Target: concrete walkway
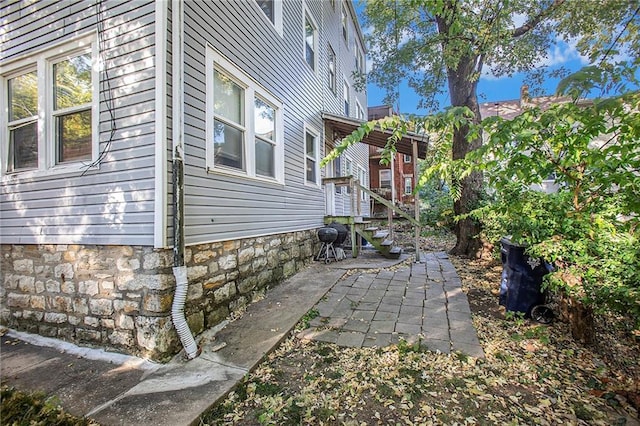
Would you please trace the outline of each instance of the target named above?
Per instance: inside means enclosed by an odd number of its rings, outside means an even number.
[[[285,338],[302,316],[315,306],[320,313],[314,328],[302,335],[349,346],[387,345],[405,337],[409,342],[419,338],[429,348],[443,352],[462,351],[474,356],[483,356],[470,320],[468,304],[454,269],[444,253],[426,256],[426,263],[408,265],[376,257],[349,259],[328,265],[316,263],[269,291],[264,299],[249,306],[244,316],[198,337],[203,353],[194,360],[184,361],[179,355],[169,364],[159,365],[137,358],[79,347],[56,340],[10,331],[2,336],[0,362],[2,382],[24,390],[39,390],[57,397],[63,407],[72,414],[91,417],[102,425],[181,425],[198,424],[199,416],[223,397],[272,350]],[[384,268],[371,273],[361,271],[345,276],[345,269]]]

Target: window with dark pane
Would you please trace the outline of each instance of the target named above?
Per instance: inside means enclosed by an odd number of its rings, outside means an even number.
[[[244,89],[226,75],[215,69],[214,77],[214,164],[233,168],[245,171],[244,135],[245,131],[244,108]]]
[[[275,14],[274,9],[274,0],[256,0],[261,10],[262,10],[272,23],[274,23],[274,18]]]
[[[276,142],[275,138],[276,132],[276,109],[260,98],[256,97],[254,101],[255,150],[256,156],[255,162],[256,166],[256,175],[271,177],[275,177],[275,162]]]
[[[316,169],[317,165],[317,154],[316,150],[317,138],[315,135],[305,131],[306,171],[306,181],[312,183],[317,183],[317,173]]]
[[[93,98],[91,55],[87,53],[58,62],[53,65],[54,88],[53,111],[57,157],[57,163],[62,163],[92,159],[92,114],[91,110]]]
[[[315,70],[315,36],[316,32],[314,27],[309,17],[305,15],[305,57],[306,61],[311,68]]]
[[[34,71],[9,79],[7,84],[8,92],[9,117],[8,118],[9,140],[8,171],[38,168],[38,132],[37,128],[38,112],[38,98],[37,73]]]

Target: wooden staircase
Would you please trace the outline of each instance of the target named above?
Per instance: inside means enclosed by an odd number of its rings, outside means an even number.
[[[337,177],[324,178],[323,182],[326,191],[333,191],[334,186],[349,186],[351,195],[350,200],[351,207],[349,216],[325,216],[324,223],[329,224],[336,222],[347,226],[350,230],[352,257],[357,258],[361,247],[361,237],[372,245],[385,257],[391,259],[398,259],[402,253],[402,248],[394,246],[388,230],[381,230],[362,218],[360,205],[362,191],[388,208],[389,231],[392,229],[393,212],[403,217],[415,226],[415,245],[416,261],[420,260],[419,240],[420,224],[416,218],[412,217],[387,200],[374,193],[370,190],[360,185],[358,181],[352,176]]]
[[[380,229],[377,227],[366,227],[364,223],[355,225],[356,234],[362,237],[372,245],[385,257],[391,259],[398,259],[402,253],[402,248],[393,245],[393,240],[389,239],[389,231]]]

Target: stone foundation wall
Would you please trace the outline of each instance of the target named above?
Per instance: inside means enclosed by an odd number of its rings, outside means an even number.
[[[13,328],[82,344],[91,344],[157,360],[165,360],[182,349],[171,320],[171,307],[175,286],[172,270],[173,251],[138,246],[30,245],[5,245],[1,245],[0,284],[0,323]],[[193,333],[197,334],[220,323],[231,313],[242,309],[271,286],[294,274],[311,261],[318,247],[316,232],[311,230],[256,238],[200,245],[188,247],[185,254],[189,281],[189,290],[185,312]]]

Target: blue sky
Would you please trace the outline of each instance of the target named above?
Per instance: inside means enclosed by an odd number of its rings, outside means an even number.
[[[479,103],[518,99],[520,95],[520,89],[524,82],[524,74],[516,74],[511,77],[496,78],[492,76],[486,65],[478,86],[478,99]],[[556,45],[551,48],[546,58],[540,62],[539,66],[548,66],[552,69],[563,67],[571,71],[575,71],[588,64],[586,58],[580,56],[573,45],[558,40]],[[404,83],[399,89],[399,101],[394,107],[404,114],[412,114],[425,115],[427,111],[417,109],[420,97]],[[383,105],[384,91],[369,82],[368,87],[368,106]],[[535,95],[550,95],[555,93],[559,79],[548,79],[541,88],[542,93],[531,93]],[[356,2],[356,10],[362,16],[363,10],[361,3]],[[450,105],[449,99],[444,99],[441,103],[443,107]],[[368,63],[366,68],[370,70],[370,63]],[[361,23],[365,21],[361,18]]]

